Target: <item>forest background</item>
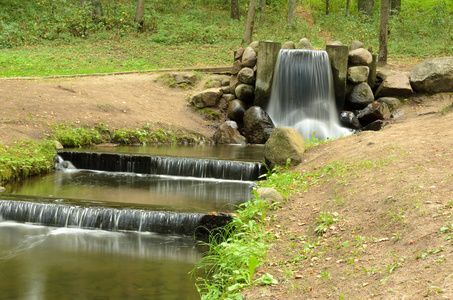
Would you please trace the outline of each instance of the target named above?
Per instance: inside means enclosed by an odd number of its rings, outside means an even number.
[[[380,1],[376,0],[254,0],[211,0],[144,0],[122,0],[114,1],[92,0],[3,0],[0,4],[0,77],[37,76],[177,68],[216,66],[228,66],[232,60],[232,52],[241,45],[249,4],[258,1],[253,29],[253,40],[272,40],[280,43],[290,40],[295,42],[304,37],[308,38],[316,48],[321,49],[329,42],[338,40],[346,44],[357,39],[377,52],[379,45]],[[394,8],[390,15],[388,30],[388,58],[390,63],[396,64],[415,63],[426,58],[453,55],[453,6],[450,1],[432,0],[402,0],[400,6],[394,6],[391,0],[389,6]],[[236,3],[238,15],[233,15]]]

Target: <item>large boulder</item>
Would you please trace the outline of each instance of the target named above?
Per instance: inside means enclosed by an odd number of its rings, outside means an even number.
[[[230,121],[231,122],[226,122],[221,124],[216,131],[214,135],[214,139],[216,143],[221,144],[238,144],[245,145],[246,143],[246,138],[240,134],[238,130],[237,129],[237,125],[233,125],[230,123],[235,123]]]
[[[276,127],[273,131],[267,142],[265,144],[263,153],[267,164],[272,168],[275,166],[285,166],[290,158],[290,165],[299,165],[303,160],[303,156],[305,149],[305,141],[301,134],[295,129],[287,127]]]
[[[369,70],[370,72],[369,67],[365,66],[353,66],[348,68],[348,73],[347,71],[348,79],[349,81],[353,83],[359,83],[364,82],[368,80]]]
[[[350,48],[350,51],[355,50],[360,48],[364,48],[364,44],[362,42],[355,40],[353,41],[352,41],[349,48]]]
[[[354,86],[348,98],[347,99],[347,106],[354,109],[362,109],[366,107],[366,106],[374,101],[374,96],[372,91],[370,87],[367,83],[364,82]]]
[[[366,107],[366,108],[360,111],[357,115],[358,120],[359,120],[362,125],[366,126],[378,120],[385,120],[390,118],[390,112],[387,105],[384,103],[382,103],[375,101],[371,103]]]
[[[211,107],[216,105],[218,101],[221,97],[223,93],[221,89],[219,88],[213,88],[194,94],[190,99],[190,103],[194,105],[194,106],[198,108]]]
[[[264,201],[269,205],[273,205],[271,204],[276,203],[283,202],[285,199],[278,191],[272,188],[258,188],[257,190],[256,188],[257,195],[259,199]]]
[[[373,57],[372,59],[372,54],[367,50],[363,48],[357,48],[357,49],[350,51],[348,56],[349,60],[349,62],[353,65],[363,65],[367,66],[372,63]]]
[[[353,112],[349,111],[341,111],[340,114],[340,122],[342,126],[353,129],[360,129],[362,126],[359,121],[358,119]]]
[[[426,93],[453,92],[453,56],[449,57],[434,58],[426,60],[411,70],[410,75],[410,82],[415,92]]]
[[[244,132],[247,139],[249,143],[254,144],[264,144],[268,139],[275,127],[274,123],[269,116],[263,109],[258,106],[253,106],[245,112],[243,122],[244,120]]]
[[[400,73],[395,75],[387,76],[385,80],[382,83],[377,90],[375,94],[376,98],[383,97],[393,96],[394,97],[407,97],[413,94],[413,91],[408,78],[405,74]]]
[[[285,42],[282,46],[282,49],[294,49],[296,48],[295,43],[291,41],[289,41]]]
[[[251,84],[253,84],[255,80],[255,74],[252,68],[247,67],[243,67],[238,74],[238,79],[240,83]]]
[[[242,56],[242,66],[244,67],[248,67],[252,68],[255,66],[257,59],[257,55],[255,51],[254,51],[252,47],[247,47],[244,51],[244,52]]]
[[[235,121],[242,122],[243,120],[244,114],[246,110],[246,105],[243,101],[239,100],[234,100],[229,103],[227,113],[228,118]]]
[[[392,110],[396,109],[401,106],[401,102],[398,98],[394,97],[381,97],[376,100],[377,102],[386,103],[390,110]]]
[[[298,49],[315,50],[310,41],[306,38],[302,38],[299,42],[297,48]]]
[[[246,84],[239,84],[235,89],[235,94],[237,98],[245,102],[246,103],[252,103],[254,99],[254,88],[252,85]]]
[[[239,73],[242,67],[242,64],[240,60],[235,60],[230,70],[230,73],[233,75],[235,75]]]

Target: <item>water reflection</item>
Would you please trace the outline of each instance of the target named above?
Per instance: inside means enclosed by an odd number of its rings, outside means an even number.
[[[105,202],[117,202],[135,204],[169,206],[185,208],[189,208],[193,211],[205,212],[214,211],[233,211],[237,205],[250,199],[254,183],[241,181],[215,180],[204,180],[195,178],[162,176],[127,173],[99,172],[82,171],[76,172],[64,172],[58,171],[54,173],[20,182],[12,182],[6,186],[6,193],[17,195],[27,195],[100,201]]]
[[[136,154],[140,154],[158,156],[167,156],[188,157],[197,158],[218,159],[260,162],[264,161],[263,150],[263,145],[191,145],[158,145],[136,146],[123,146],[109,147],[92,145],[92,146],[84,148],[66,149],[64,150],[77,151],[88,151],[113,153]]]
[[[188,273],[200,255],[193,240],[189,238],[138,233],[119,233],[96,230],[88,230],[25,225],[11,222],[0,222],[0,288],[2,292],[2,299],[126,299],[136,298],[157,299],[199,299],[193,280],[189,279]]]

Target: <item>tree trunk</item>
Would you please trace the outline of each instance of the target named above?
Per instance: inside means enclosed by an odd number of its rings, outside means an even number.
[[[294,23],[295,17],[296,0],[289,0],[288,11],[288,16],[287,20],[288,26],[290,26]]]
[[[145,1],[146,0],[138,0],[137,5],[135,20],[135,22],[139,24],[139,29],[142,29],[144,24],[143,17],[144,17]]]
[[[239,20],[239,5],[238,0],[231,0],[231,18],[235,20]]]
[[[349,11],[350,0],[347,0],[346,3],[346,15],[348,15]]]
[[[391,14],[399,14],[401,11],[401,0],[390,0],[390,6]]]
[[[250,0],[249,6],[248,9],[247,21],[246,22],[244,34],[242,40],[242,44],[250,44],[252,41],[252,36],[255,18],[256,11],[257,5],[257,0]]]
[[[326,15],[330,14],[329,13],[329,0],[326,0]]]
[[[380,17],[380,28],[379,43],[379,47],[378,66],[384,66],[387,64],[388,44],[388,30],[389,8],[389,1],[391,0],[381,0]]]
[[[102,4],[101,4],[100,0],[91,0],[93,8],[93,15],[95,19],[97,19],[103,16]]]
[[[359,13],[362,13],[366,15],[371,17],[372,15],[372,10],[374,6],[374,0],[358,0],[357,5],[358,3],[358,9]]]
[[[266,0],[260,0],[260,23],[263,23],[265,21],[266,7]]]

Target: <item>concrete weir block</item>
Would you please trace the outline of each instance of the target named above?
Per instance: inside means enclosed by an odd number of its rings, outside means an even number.
[[[254,105],[262,107],[264,110],[267,106],[270,98],[272,85],[273,75],[274,70],[278,55],[281,48],[281,43],[260,41],[258,48],[258,55],[256,76],[255,89],[255,94]]]
[[[344,109],[344,105],[346,93],[347,74],[348,66],[348,55],[349,53],[348,46],[344,45],[326,45],[326,51],[328,54],[333,76],[335,95],[335,99],[338,112]]]

